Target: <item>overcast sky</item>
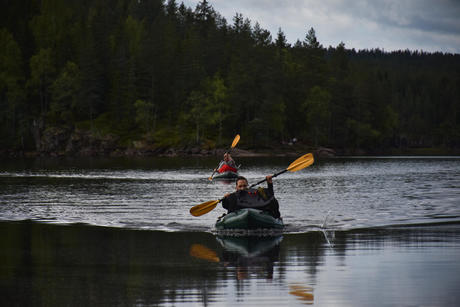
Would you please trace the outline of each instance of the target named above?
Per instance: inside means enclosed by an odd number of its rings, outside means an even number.
[[[241,13],[245,18],[249,18],[253,26],[257,21],[262,28],[271,32],[274,40],[280,27],[290,43],[294,43],[298,40],[303,41],[307,32],[312,26],[315,30],[318,41],[325,47],[336,46],[343,41],[347,49],[365,49],[380,48],[386,51],[401,50],[422,50],[430,52],[438,51],[452,53],[460,53],[460,0],[307,0],[208,0],[212,7],[226,19],[228,24],[233,24],[233,18],[236,13]],[[183,0],[184,4],[194,10],[199,0]]]

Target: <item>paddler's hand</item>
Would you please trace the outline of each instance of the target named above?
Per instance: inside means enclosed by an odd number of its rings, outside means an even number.
[[[270,175],[267,175],[269,176],[266,176],[267,183],[272,184],[272,177],[274,176]]]
[[[226,198],[231,194],[229,193],[227,193],[223,196]]]

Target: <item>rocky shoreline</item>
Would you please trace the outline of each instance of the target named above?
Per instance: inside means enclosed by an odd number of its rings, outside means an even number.
[[[193,157],[222,156],[228,149],[217,148],[208,150],[194,147],[192,148],[163,148],[154,150],[150,149],[138,149],[134,148],[122,149],[118,148],[112,151],[85,148],[75,153],[71,153],[64,151],[50,151],[46,152],[40,151],[24,151],[0,150],[0,157],[18,158],[23,157],[31,158],[38,157],[126,157],[149,157],[153,156],[162,157],[175,157],[188,156]],[[321,148],[313,150],[292,149],[284,151],[278,149],[277,151],[267,149],[255,150],[242,149],[234,148],[231,153],[235,157],[293,157],[310,152],[314,153],[318,157],[336,157],[335,151],[331,149]]]
[[[195,145],[178,147],[168,146],[162,146],[152,141],[141,139],[134,141],[122,141],[120,136],[112,134],[95,133],[88,130],[66,128],[60,127],[51,127],[43,130],[35,129],[34,138],[36,150],[29,151],[19,150],[0,149],[0,157],[58,157],[139,157],[158,156],[165,157],[188,156],[221,156],[229,148],[208,148]],[[232,154],[238,157],[277,156],[297,156],[301,153],[310,152],[316,152],[317,155],[332,156],[336,154],[332,149],[314,149],[308,146],[297,144],[276,144],[269,147],[260,149],[256,148],[243,148],[244,144],[240,144],[237,148],[232,149]]]
[[[0,157],[8,157],[12,158],[21,157],[145,157],[152,156],[167,157],[190,156],[200,157],[211,156],[221,156],[229,148],[204,148],[196,145],[179,147],[163,146],[144,140],[132,141],[128,146],[121,146],[120,137],[112,134],[101,134],[93,133],[87,130],[74,130],[58,128],[48,128],[43,133],[35,135],[36,150],[28,151],[20,150],[0,149]],[[430,155],[434,156],[445,155],[460,155],[459,150],[451,150],[439,148],[427,148],[423,149],[411,148],[407,149],[369,152],[361,149],[334,149],[323,147],[314,147],[298,142],[294,144],[273,144],[264,148],[248,148],[242,143],[232,150],[232,154],[236,157],[244,157],[297,156],[310,152],[319,158],[326,158],[340,156],[393,155]]]
[[[0,150],[0,157],[7,158],[13,158],[60,157],[111,157],[115,158],[124,157],[209,157],[213,156],[220,157],[229,149],[218,148],[214,149],[203,149],[198,147],[168,148],[137,148],[133,147],[124,149],[122,148],[116,148],[111,151],[106,149],[85,147],[75,152],[59,151],[32,151],[10,150]],[[311,152],[318,158],[326,158],[356,156],[459,156],[460,152],[456,151],[440,151],[436,149],[428,149],[425,151],[410,150],[386,153],[370,153],[360,150],[337,151],[333,149],[321,147],[315,148],[304,146],[297,146],[293,148],[261,149],[248,149],[234,148],[231,154],[235,157],[296,157],[303,154]]]

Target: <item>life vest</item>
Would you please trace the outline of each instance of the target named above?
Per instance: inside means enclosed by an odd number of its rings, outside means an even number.
[[[218,169],[219,174],[220,173],[227,172],[229,171],[237,173],[237,169],[232,167],[225,163]]]
[[[266,195],[264,189],[260,188],[258,189],[253,189],[238,191],[236,192],[237,206],[243,208],[259,208],[264,207],[271,203],[274,198],[274,195]]]

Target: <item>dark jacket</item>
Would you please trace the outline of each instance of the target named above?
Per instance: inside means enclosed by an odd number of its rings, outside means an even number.
[[[263,210],[269,212],[272,216],[276,218],[280,218],[279,206],[278,202],[274,196],[273,184],[268,184],[268,188],[251,189],[243,191],[237,191],[231,194],[222,201],[223,208],[227,209],[228,213],[236,211],[243,208],[253,208]]]

